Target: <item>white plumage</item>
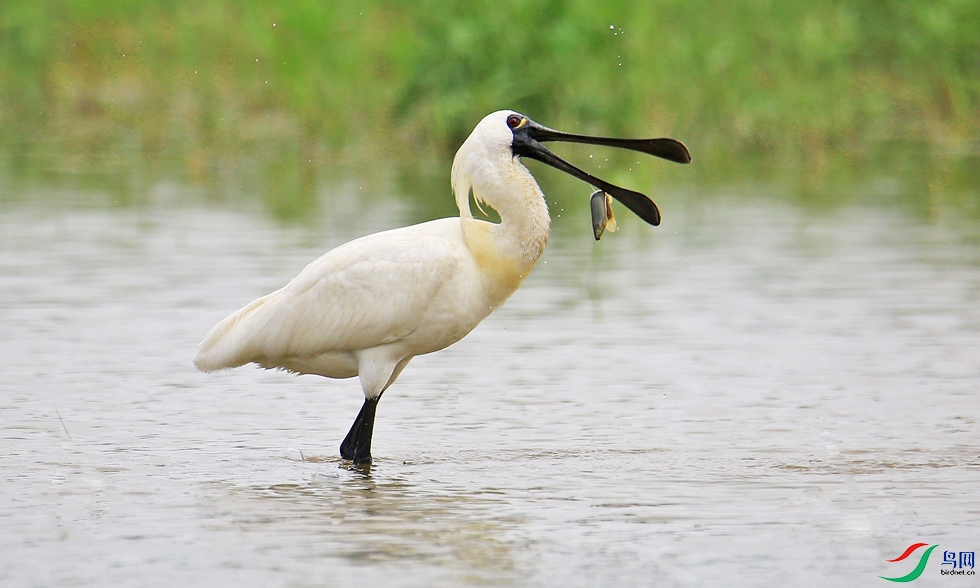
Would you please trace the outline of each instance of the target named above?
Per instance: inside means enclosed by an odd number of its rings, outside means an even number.
[[[342,457],[368,464],[376,402],[413,357],[445,348],[465,336],[519,287],[543,252],[548,240],[550,220],[543,193],[518,156],[534,157],[607,190],[655,225],[660,214],[646,196],[613,186],[574,168],[540,145],[536,140],[565,140],[626,147],[669,158],[680,156],[662,154],[672,140],[621,140],[568,135],[543,127],[512,111],[498,111],[485,117],[461,146],[453,162],[452,183],[460,215],[366,236],[335,248],[313,262],[284,287],[245,306],[216,325],[200,345],[194,364],[206,373],[256,362],[259,366],[336,378],[359,377],[366,401],[341,448]],[[494,208],[501,218],[498,224],[475,219],[468,205],[471,191],[475,200]]]
[[[441,349],[461,339],[515,291],[542,253],[548,238],[549,218],[542,192],[528,170],[513,156],[500,157],[509,146],[511,132],[505,122],[508,111],[487,115],[459,150],[453,166],[454,187],[462,207],[460,218],[447,218],[369,235],[335,248],[313,262],[283,288],[249,304],[216,325],[201,344],[194,364],[204,372],[236,367],[253,362],[265,367],[337,378],[359,376],[365,398],[375,399],[389,386],[412,357]],[[497,210],[502,220],[498,225],[473,218],[467,203],[471,186],[475,198]]]

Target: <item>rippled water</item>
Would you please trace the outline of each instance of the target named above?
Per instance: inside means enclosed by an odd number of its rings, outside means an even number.
[[[311,259],[352,236],[401,223],[400,216],[366,211],[352,227],[339,221],[320,230],[279,226],[250,211],[175,205],[124,209],[45,209],[25,204],[0,207],[0,480],[0,586],[382,586],[537,585],[555,586],[724,585],[862,586],[907,573],[914,565],[887,562],[918,541],[971,552],[980,547],[980,393],[980,246],[975,227],[923,222],[886,208],[851,206],[819,214],[764,200],[718,198],[666,208],[664,225],[656,230],[634,223],[594,245],[585,222],[558,234],[533,275],[506,306],[455,347],[414,361],[380,403],[370,472],[344,469],[336,451],[362,401],[356,380],[335,381],[245,368],[215,375],[198,374],[190,363],[197,343],[214,323],[242,304],[285,283]],[[918,583],[940,583],[937,555]]]

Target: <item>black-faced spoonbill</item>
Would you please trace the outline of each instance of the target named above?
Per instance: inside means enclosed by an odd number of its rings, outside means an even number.
[[[336,378],[358,377],[366,400],[340,448],[341,457],[357,464],[371,463],[371,442],[377,404],[383,392],[391,385],[413,357],[440,350],[460,340],[509,297],[520,286],[544,250],[549,236],[550,218],[543,193],[520,157],[534,158],[581,179],[611,195],[650,224],[658,225],[661,217],[656,205],[643,194],[615,186],[574,167],[541,145],[545,141],[577,142],[635,150],[680,163],[691,162],[687,147],[672,139],[621,139],[575,135],[552,130],[512,111],[499,111],[484,117],[458,150],[452,166],[452,186],[461,216],[441,219],[365,236],[333,249],[310,264],[283,288],[248,304],[216,325],[201,343],[194,364],[207,372],[255,363],[262,367]],[[475,200],[498,211],[499,224],[473,218],[468,202],[471,191]]]

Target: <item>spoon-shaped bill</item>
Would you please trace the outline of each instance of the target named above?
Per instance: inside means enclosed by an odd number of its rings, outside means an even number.
[[[552,166],[588,183],[594,187],[603,191],[615,198],[649,224],[656,226],[660,224],[661,218],[659,210],[654,202],[641,193],[620,187],[609,183],[586,172],[562,159],[536,141],[531,140],[528,144],[518,144],[515,140],[514,149],[515,154],[532,158]]]
[[[590,136],[567,133],[544,127],[536,124],[528,131],[532,138],[540,142],[552,141],[581,143],[620,148],[644,153],[678,163],[687,164],[692,161],[690,153],[686,146],[679,141],[670,138],[628,139],[609,137]]]
[[[624,139],[608,137],[597,137],[560,132],[543,126],[515,113],[509,120],[513,135],[512,151],[514,155],[536,159],[584,181],[615,198],[649,224],[659,225],[661,219],[659,210],[653,201],[641,193],[614,185],[592,175],[560,158],[541,144],[541,142],[552,141],[572,142],[621,148],[645,153],[680,163],[688,163],[692,160],[689,151],[681,142],[667,138],[645,139]]]

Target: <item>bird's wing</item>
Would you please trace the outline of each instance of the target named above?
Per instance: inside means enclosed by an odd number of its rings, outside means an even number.
[[[426,310],[438,291],[454,274],[461,260],[458,246],[448,239],[429,234],[417,234],[401,230],[367,236],[334,249],[310,264],[284,288],[249,304],[217,325],[202,342],[195,364],[207,371],[236,366],[261,359],[264,363],[275,363],[275,358],[310,357],[329,352],[364,349],[403,339],[417,329]]]

